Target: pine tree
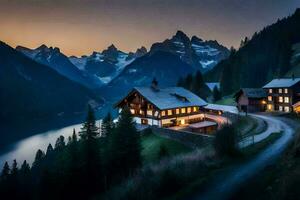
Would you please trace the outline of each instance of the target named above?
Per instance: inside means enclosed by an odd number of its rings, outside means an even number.
[[[50,155],[53,151],[54,150],[50,142],[49,144],[46,151],[46,155]]]
[[[0,178],[1,176],[1,181],[6,181],[9,177],[11,172],[10,168],[8,164],[8,162],[5,162],[4,166],[2,170],[1,174]]]
[[[101,136],[104,137],[109,137],[109,136],[111,133],[114,127],[114,125],[112,117],[110,113],[108,113],[104,119],[103,119],[101,127]]]
[[[77,142],[77,135],[74,127],[72,136],[72,140],[73,144],[75,142]]]
[[[36,154],[35,159],[32,165],[32,167],[39,167],[41,163],[45,157],[45,153],[41,150],[39,149]]]
[[[215,102],[221,99],[222,97],[220,90],[216,87],[218,86],[215,86],[213,90],[213,98]]]
[[[64,149],[65,145],[65,140],[63,136],[59,136],[61,137],[57,138],[55,145],[55,150],[60,151]]]
[[[90,105],[88,105],[88,112],[86,120],[82,127],[80,132],[79,133],[81,139],[86,140],[94,139],[98,136],[99,132],[98,131],[98,127],[96,125],[95,117],[94,112]]]
[[[188,74],[185,79],[184,82],[183,87],[188,90],[191,90],[192,88],[193,77],[192,74]]]
[[[135,169],[141,165],[141,151],[140,136],[136,129],[135,124],[132,117],[129,108],[124,108],[121,113],[115,131],[113,131],[109,148],[110,157],[111,159],[109,168],[112,175],[117,180],[132,173]]]
[[[11,171],[11,175],[13,176],[17,176],[18,174],[18,169],[17,162],[14,158]]]
[[[25,159],[21,167],[20,172],[20,173],[26,175],[24,174],[29,174],[30,172],[30,167],[26,160]]]

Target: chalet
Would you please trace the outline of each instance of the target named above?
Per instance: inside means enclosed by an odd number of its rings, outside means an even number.
[[[300,100],[300,78],[296,78],[292,77],[294,78],[289,78],[275,79],[273,80],[263,87],[266,90],[267,94],[267,111],[276,111],[287,112],[291,112],[298,109],[297,104]]]
[[[186,125],[192,123],[200,122],[204,120],[204,115],[202,111],[201,112],[203,106],[207,105],[207,103],[199,97],[191,92],[181,87],[157,88],[157,82],[153,82],[151,87],[137,87],[133,88],[131,92],[124,98],[115,105],[120,109],[127,107],[129,108],[133,116],[135,121],[139,124],[151,125],[155,125],[159,127],[167,127],[181,125]]]
[[[267,94],[265,90],[261,88],[243,88],[239,90],[234,96],[239,111],[248,112],[261,112],[266,110],[266,100]]]

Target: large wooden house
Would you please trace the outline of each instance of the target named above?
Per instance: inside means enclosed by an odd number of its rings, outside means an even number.
[[[261,112],[266,110],[266,102],[267,94],[265,90],[261,88],[241,88],[234,96],[235,100],[237,104],[239,111],[248,112]]]
[[[288,112],[297,111],[298,107],[297,108],[297,104],[300,100],[300,78],[283,78],[281,79],[275,79],[273,80],[263,87],[266,90],[267,94],[267,111],[273,111]]]
[[[207,105],[207,103],[199,97],[191,92],[181,87],[158,88],[157,83],[153,83],[151,87],[137,87],[133,88],[131,92],[124,98],[115,105],[120,109],[123,109],[124,107],[128,107],[134,117],[134,119],[138,124],[151,125],[155,125],[159,127],[167,127],[179,125],[184,125],[192,123],[199,122],[204,120],[204,115],[202,111],[201,112],[203,106]]]

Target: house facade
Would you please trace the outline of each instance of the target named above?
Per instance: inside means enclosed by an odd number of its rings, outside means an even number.
[[[235,100],[237,104],[238,110],[244,112],[262,112],[266,110],[266,106],[267,102],[266,103],[267,94],[265,90],[261,88],[241,88],[234,96]]]
[[[271,111],[288,112],[296,111],[297,107],[293,106],[296,105],[300,100],[300,78],[283,78],[281,79],[275,79],[273,80],[263,87],[266,90],[267,94],[267,111]]]
[[[125,107],[129,108],[133,116],[135,121],[139,124],[150,125],[154,125],[160,127],[168,127],[181,125],[185,125],[193,123],[200,122],[204,120],[204,114],[202,111],[203,106],[208,105],[205,101],[196,95],[189,91],[185,89],[180,87],[158,88],[157,85],[153,85],[150,87],[136,87],[131,90],[128,95],[116,104],[116,108],[122,109]]]

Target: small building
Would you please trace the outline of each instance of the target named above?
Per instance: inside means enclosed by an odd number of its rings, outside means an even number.
[[[200,122],[193,124],[189,125],[189,129],[190,128],[192,132],[202,133],[205,134],[209,134],[216,131],[218,127],[218,124],[216,122],[210,121],[202,121],[204,122]]]
[[[267,94],[267,111],[291,112],[296,109],[297,111],[297,106],[295,107],[292,106],[296,104],[300,101],[300,78],[296,78],[292,77],[294,78],[287,78],[275,79],[270,82],[263,87],[266,90]]]
[[[300,114],[300,101],[296,103],[293,105],[293,108],[294,112],[295,112],[299,114]]]
[[[133,116],[135,121],[139,124],[150,125],[154,125],[160,127],[165,127],[185,125],[203,121],[204,119],[204,114],[202,110],[203,106],[208,105],[205,101],[196,95],[189,91],[181,87],[157,88],[157,82],[153,82],[151,87],[136,87],[131,90],[128,95],[115,105],[120,109],[127,107],[129,108]]]
[[[266,100],[267,94],[265,90],[261,88],[243,88],[239,90],[234,96],[239,111],[248,112],[262,112],[266,110]]]

